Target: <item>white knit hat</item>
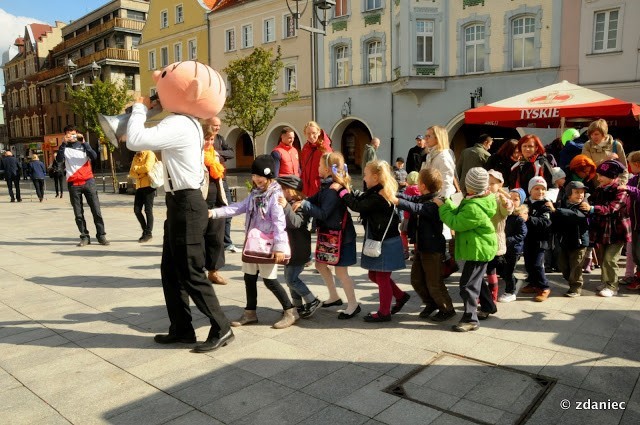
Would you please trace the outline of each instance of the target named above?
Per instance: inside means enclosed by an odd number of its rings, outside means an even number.
[[[539,176],[536,176],[531,179],[530,180],[528,186],[528,192],[530,193],[535,186],[542,186],[546,189],[547,189],[547,185],[546,181],[543,177]]]
[[[470,190],[476,194],[481,194],[485,192],[488,188],[489,182],[489,174],[484,168],[480,167],[474,167],[469,169],[466,175],[465,180],[465,184],[466,188]]]
[[[551,171],[552,179],[552,184],[554,184],[555,186],[556,181],[563,178],[566,178],[566,175],[564,171],[559,167],[553,167]]]

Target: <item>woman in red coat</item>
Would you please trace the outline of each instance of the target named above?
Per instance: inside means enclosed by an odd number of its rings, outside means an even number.
[[[331,145],[331,141],[324,131],[323,131],[315,121],[309,121],[304,128],[304,133],[307,141],[303,147],[301,154],[301,160],[303,191],[306,197],[310,197],[316,194],[320,188],[320,180],[318,170],[320,159],[324,153],[332,153]]]

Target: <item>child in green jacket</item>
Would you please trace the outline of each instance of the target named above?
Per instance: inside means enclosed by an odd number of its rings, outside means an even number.
[[[479,296],[488,262],[494,258],[497,252],[498,244],[495,229],[491,221],[497,210],[496,198],[488,194],[489,175],[487,171],[480,167],[473,167],[468,172],[465,178],[467,195],[456,209],[451,200],[443,201],[439,199],[434,201],[439,205],[439,215],[444,224],[456,232],[455,255],[456,260],[464,262],[460,283],[460,294],[463,300],[465,309],[464,314],[460,322],[453,326],[453,330],[459,332],[478,330],[477,300]]]

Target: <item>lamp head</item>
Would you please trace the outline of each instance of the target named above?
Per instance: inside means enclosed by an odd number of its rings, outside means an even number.
[[[333,0],[314,0],[314,6],[319,9],[322,10],[328,10],[335,6],[336,2]]]

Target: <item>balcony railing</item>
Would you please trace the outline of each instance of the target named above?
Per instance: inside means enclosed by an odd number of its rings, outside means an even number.
[[[104,60],[115,60],[133,62],[139,63],[139,51],[113,48],[108,48],[87,56],[74,60],[79,69],[90,64],[94,61],[98,62]],[[55,68],[38,73],[35,77],[36,81],[45,81],[67,73],[67,68],[60,66]]]
[[[59,44],[52,49],[54,55],[60,52],[77,45],[99,34],[113,29],[114,28],[121,28],[141,32],[144,26],[145,22],[124,18],[115,18],[91,29]]]

